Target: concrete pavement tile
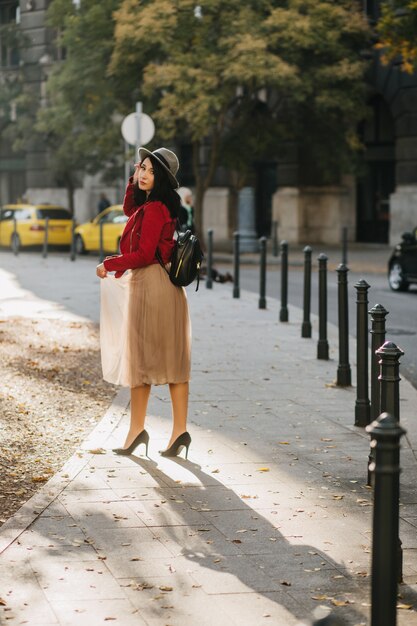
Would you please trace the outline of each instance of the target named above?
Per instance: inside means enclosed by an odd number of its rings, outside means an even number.
[[[233,490],[222,485],[218,485],[205,488],[199,487],[187,487],[182,493],[182,497],[187,501],[189,505],[197,510],[203,512],[207,509],[214,511],[232,511],[246,510],[252,500],[247,501],[240,496]]]
[[[95,548],[99,551],[100,555],[109,558],[111,556],[127,560],[138,557],[143,558],[161,558],[170,556],[169,550],[165,548],[157,538],[156,533],[145,527],[138,528],[120,528],[116,529],[96,528],[93,535],[94,543]]]
[[[156,487],[161,483],[153,477],[149,471],[151,464],[148,470],[143,469],[139,464],[139,466],[132,460],[131,466],[124,468],[99,468],[92,471],[87,471],[80,474],[74,482],[74,490],[85,489],[100,489],[108,487],[112,489],[123,487]],[[86,486],[90,479],[92,487]],[[68,491],[73,490],[69,486]]]
[[[107,569],[105,563],[101,561],[94,563],[82,561],[50,560],[37,566],[36,575],[40,586],[49,602],[53,604],[60,601],[64,598],[68,600],[94,600],[125,599],[123,591]]]
[[[228,485],[239,484],[244,485],[273,485],[281,482],[278,472],[273,470],[275,469],[272,465],[267,471],[263,471],[261,465],[257,463],[251,463],[244,462],[240,463],[231,463],[223,466],[222,477],[221,479],[223,484]]]
[[[221,626],[232,626],[239,624],[227,616],[227,621],[214,603],[209,603],[207,596],[200,588],[189,588],[182,586],[178,589],[174,586],[173,591],[165,593],[159,590],[159,584],[150,589],[136,590],[132,588],[125,588],[126,595],[137,608],[149,626],[161,626],[167,624],[171,626],[211,626],[215,624]],[[171,579],[160,579],[164,583],[173,586]],[[140,580],[136,581],[140,589]]]
[[[0,567],[0,580],[1,596],[7,605],[0,607],[0,623],[17,625],[26,623],[44,626],[58,623],[54,613],[38,582],[37,578],[29,564],[23,562],[18,565],[13,563],[13,567],[8,566],[5,571],[3,564]]]
[[[200,553],[203,555],[235,555],[240,553],[239,546],[230,541],[212,525],[207,523],[200,527],[194,527],[190,528],[179,526],[152,528],[155,534],[170,553],[175,556],[179,556]]]
[[[181,504],[179,497],[177,501],[164,499],[157,501],[131,502],[129,506],[146,526],[152,527],[155,526],[163,526],[180,525],[193,526],[205,524],[205,519],[202,514],[197,511],[191,509],[189,505],[184,500]]]
[[[115,578],[119,579],[120,585],[124,579],[128,584],[131,579],[136,577],[145,578],[151,578],[165,576],[171,576],[176,572],[189,573],[190,568],[192,568],[192,561],[184,557],[174,557],[171,553],[164,557],[149,555],[146,557],[135,557],[131,549],[130,553],[121,554],[115,553],[110,553],[107,557],[106,562],[106,566]]]
[[[333,562],[324,554],[314,550],[309,546],[295,546],[287,543],[283,544],[282,542],[272,548],[270,554],[251,555],[249,558],[255,563],[270,577],[280,581],[291,578],[309,577],[310,573],[316,571],[327,570],[334,575],[343,574],[344,568]]]
[[[52,517],[38,518],[25,532],[21,534],[17,540],[19,545],[33,548],[39,546],[62,546],[71,545],[75,542],[84,543],[85,536],[81,530],[70,516],[57,519]]]
[[[95,626],[99,624],[111,623],[120,624],[123,626],[146,626],[147,624],[140,614],[140,611],[132,606],[128,599],[113,599],[109,600],[105,599],[84,600],[76,599],[72,600],[62,599],[53,603],[53,608],[59,620],[60,626]]]
[[[174,499],[179,497],[179,492],[184,488],[180,485],[176,484],[172,487],[138,488],[119,488],[113,489],[118,501],[126,502],[133,501],[148,501],[166,499],[173,497]]]
[[[18,561],[25,558],[36,570],[36,565],[44,560],[51,559],[60,559],[82,561],[96,561],[98,557],[94,547],[85,542],[79,543],[75,540],[74,545],[57,546],[53,547],[45,546],[39,546],[35,549],[22,546],[15,544],[8,548],[7,552],[4,560],[9,561],[11,560]]]
[[[108,488],[95,490],[85,489],[67,489],[57,498],[65,507],[67,502],[105,502],[116,501],[119,499],[111,488],[109,486]]]
[[[48,517],[59,518],[63,516],[67,516],[68,512],[61,502],[57,498],[48,506],[42,512],[42,517]]]
[[[309,616],[301,603],[294,600],[289,594],[284,591],[246,594],[241,593],[237,594],[223,594],[215,596],[215,602],[220,613],[237,624],[248,626],[259,626],[263,624],[272,624],[281,626],[295,626],[300,624],[299,620]]]
[[[201,567],[192,571],[192,576],[207,594],[242,593],[277,591],[280,589],[280,584],[273,580],[268,576],[252,561],[245,555],[233,556],[229,555],[218,558],[196,558]]]
[[[131,527],[135,528],[144,526],[144,524],[131,507],[125,502],[114,502],[108,503],[98,502],[94,503],[76,502],[69,502],[66,506],[69,513],[79,527],[89,533],[94,532],[98,528],[110,528]]]

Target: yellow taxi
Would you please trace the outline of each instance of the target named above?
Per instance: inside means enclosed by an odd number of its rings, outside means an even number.
[[[120,240],[127,218],[123,211],[122,205],[114,205],[105,209],[89,222],[79,225],[75,230],[75,252],[80,255],[92,251],[99,251],[100,247],[100,225],[102,225],[103,247],[103,251],[111,253],[118,253]]]
[[[13,204],[3,205],[0,209],[0,246],[9,246],[16,250],[22,247],[43,245],[45,238],[46,219],[48,219],[48,244],[53,245],[70,246],[72,234],[72,216],[68,210],[60,206],[44,203],[46,204]]]

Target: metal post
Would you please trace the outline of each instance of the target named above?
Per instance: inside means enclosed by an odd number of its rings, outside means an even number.
[[[385,318],[388,312],[382,305],[376,304],[369,312],[371,319],[371,328],[370,332],[372,336],[371,345],[371,421],[375,420],[381,412],[380,407],[380,395],[378,375],[379,375],[378,357],[376,351],[382,346],[385,341]]]
[[[42,258],[46,258],[48,254],[48,242],[49,222],[49,218],[47,217],[46,216],[45,221],[44,238],[43,245]]]
[[[17,221],[15,217],[13,219],[13,234],[12,247],[14,255],[17,256],[19,252],[19,242],[17,230]]]
[[[377,351],[385,341],[385,318],[388,312],[381,304],[376,304],[369,312],[371,319],[371,333],[372,337],[371,344],[371,403],[370,412],[372,421],[376,420],[381,412],[380,401],[379,367]],[[374,460],[374,452],[371,446],[368,461],[368,467],[367,484],[371,487],[372,479],[372,474],[370,468]]]
[[[400,437],[406,433],[400,426],[396,418],[388,413],[383,413],[380,417],[366,428],[372,439],[371,445],[375,451],[375,462],[370,466],[375,478],[375,485],[373,519],[373,533],[371,585],[371,626],[396,626],[397,587],[399,562],[398,564],[397,546],[399,527],[399,509]]]
[[[240,298],[240,234],[236,231],[234,234],[234,281],[233,294],[233,298]]]
[[[348,292],[347,287],[348,283],[347,279],[348,267],[341,263],[337,269],[338,275],[338,309],[339,331],[339,363],[337,373],[337,386],[351,386],[351,370],[349,362],[349,335],[348,312]]]
[[[380,405],[381,413],[387,412],[395,418],[399,424],[400,418],[400,404],[399,383],[401,379],[399,373],[399,358],[405,354],[395,343],[387,341],[376,352],[379,357],[380,373],[379,377],[380,385]],[[397,540],[398,576],[398,582],[403,582],[403,556],[402,543],[399,536]]]
[[[357,292],[357,391],[355,407],[355,426],[364,427],[370,423],[370,404],[368,388],[368,383],[369,375],[368,370],[369,366],[368,359],[368,290],[371,286],[363,279],[354,285]]]
[[[328,360],[329,358],[329,346],[327,338],[327,262],[328,258],[323,252],[318,256],[319,268],[319,337],[317,345],[317,359]]]
[[[347,265],[347,246],[348,232],[348,228],[346,227],[342,227],[342,264]]]
[[[309,245],[304,248],[304,286],[303,309],[303,320],[301,332],[301,338],[311,338],[312,334],[312,327],[310,319],[311,299],[311,265],[312,249]]]
[[[288,294],[288,244],[286,241],[282,241],[281,244],[281,306],[279,316],[279,321],[284,322],[288,322],[288,308],[287,304]]]
[[[387,341],[375,352],[379,356],[380,374],[378,378],[380,382],[380,408],[381,412],[387,412],[394,416],[400,422],[400,410],[399,387],[399,383],[401,379],[399,373],[399,358],[405,354],[394,342]]]
[[[273,237],[273,256],[276,257],[278,256],[278,221],[274,220],[272,223]]]
[[[104,224],[102,218],[99,223],[99,259],[100,263],[103,262],[104,258],[104,254],[103,235],[103,230]]]
[[[266,237],[261,237],[260,240],[260,295],[258,303],[258,308],[262,309],[266,309]]]
[[[207,267],[206,288],[211,290],[213,285],[212,276],[212,267],[213,245],[213,228],[208,230],[207,253]]]
[[[71,228],[71,237],[70,254],[70,258],[71,262],[76,260],[75,239],[75,230],[76,224],[74,216],[72,219]]]

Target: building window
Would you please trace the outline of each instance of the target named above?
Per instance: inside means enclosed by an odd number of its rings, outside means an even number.
[[[20,21],[20,14],[19,3],[15,0],[0,0],[0,67],[11,67],[19,65],[19,56],[17,38],[17,25]]]

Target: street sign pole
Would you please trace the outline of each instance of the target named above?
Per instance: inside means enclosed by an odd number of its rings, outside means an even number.
[[[139,159],[138,150],[141,146],[141,128],[142,106],[142,102],[136,102],[136,150],[135,159]]]

